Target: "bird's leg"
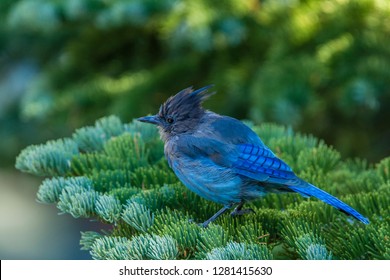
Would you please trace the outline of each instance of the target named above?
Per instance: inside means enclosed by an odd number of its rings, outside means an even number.
[[[250,213],[254,213],[256,212],[252,209],[251,208],[243,209],[242,208],[244,204],[244,202],[240,202],[236,208],[231,212],[231,216],[237,216],[246,214]]]
[[[231,208],[229,206],[225,206],[221,209],[210,218],[204,222],[200,224],[202,227],[206,228],[208,225],[210,223],[217,219],[217,218]]]

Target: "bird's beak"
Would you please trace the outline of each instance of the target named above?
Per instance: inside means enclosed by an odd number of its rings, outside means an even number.
[[[149,123],[156,125],[159,125],[160,124],[160,120],[158,116],[156,115],[151,115],[153,116],[148,116],[137,118],[138,121]]]

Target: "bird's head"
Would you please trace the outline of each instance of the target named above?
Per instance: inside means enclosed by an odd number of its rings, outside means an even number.
[[[163,140],[166,140],[173,136],[183,133],[189,132],[197,127],[201,118],[206,110],[202,106],[202,102],[215,92],[208,92],[208,89],[212,86],[210,85],[197,90],[194,90],[190,87],[183,90],[168,99],[165,103],[160,106],[159,112],[155,115],[142,117],[137,119],[138,121],[150,123],[158,126]]]

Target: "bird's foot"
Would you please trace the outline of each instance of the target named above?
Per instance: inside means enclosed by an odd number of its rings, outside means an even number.
[[[245,214],[254,213],[256,212],[254,210],[250,208],[242,209],[238,209],[238,207],[236,208],[232,211],[230,215],[234,217],[236,216],[240,216]]]
[[[207,228],[210,222],[206,221],[202,223],[197,224],[199,225],[197,226],[204,228],[204,229]]]
[[[195,224],[200,227],[205,228],[207,227],[210,222],[208,221],[202,222],[204,223],[199,223],[192,219],[189,219],[188,222],[192,224]]]
[[[204,222],[197,225],[201,226],[199,227],[207,228],[209,224],[215,220],[221,215],[227,211],[230,207],[229,206],[225,206],[221,209],[210,218]],[[192,218],[191,220],[190,218],[190,222],[193,222]]]

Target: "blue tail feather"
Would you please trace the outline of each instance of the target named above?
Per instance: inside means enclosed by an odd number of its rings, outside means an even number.
[[[305,185],[295,186],[289,186],[290,189],[304,196],[311,196],[315,197],[332,206],[339,210],[344,212],[347,214],[351,215],[357,219],[365,224],[369,224],[369,220],[358,212],[353,208],[335,197],[309,183],[302,181],[304,182],[301,183]]]

